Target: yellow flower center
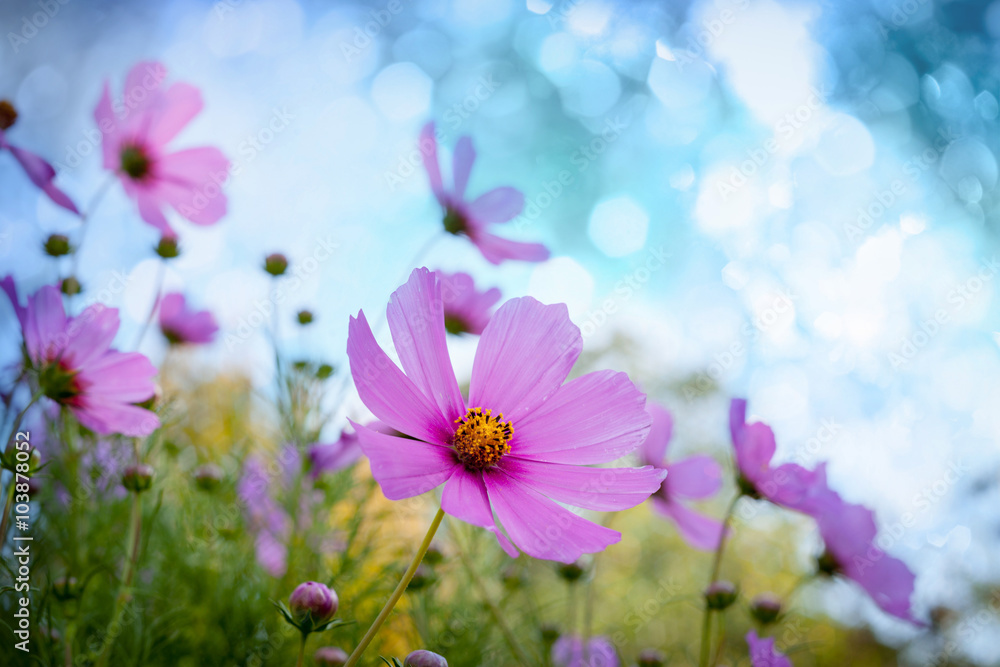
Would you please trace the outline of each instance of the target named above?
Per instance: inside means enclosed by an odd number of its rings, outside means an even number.
[[[465,417],[454,421],[459,425],[454,436],[453,445],[459,460],[468,470],[479,471],[492,467],[511,450],[509,442],[513,433],[513,427],[510,422],[503,421],[503,414],[492,417],[490,409],[472,408],[467,411]]]

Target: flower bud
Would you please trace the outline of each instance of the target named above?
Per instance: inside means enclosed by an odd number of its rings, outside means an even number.
[[[556,642],[560,636],[560,630],[555,624],[549,623],[545,623],[540,626],[539,631],[541,639],[545,644],[552,644]]]
[[[666,660],[662,653],[654,649],[646,649],[641,651],[637,658],[637,667],[662,667],[666,664]]]
[[[559,576],[567,582],[572,583],[577,581],[582,578],[586,571],[585,567],[579,562],[575,562],[568,564],[560,564],[557,569]]]
[[[0,100],[0,130],[5,130],[10,128],[16,121],[18,114],[16,110],[8,100]]]
[[[433,542],[428,548],[423,558],[423,562],[432,567],[441,563],[444,559],[444,555],[439,545]]]
[[[218,487],[224,476],[223,470],[217,465],[210,463],[201,466],[194,471],[194,477],[197,487],[205,491],[211,491]]]
[[[68,296],[73,296],[82,292],[82,286],[78,279],[72,276],[68,276],[61,281],[61,289],[62,293]]]
[[[153,468],[146,464],[134,464],[128,466],[123,473],[122,478],[122,484],[128,490],[135,493],[140,493],[147,490],[151,487],[154,474]]]
[[[162,236],[155,249],[157,255],[164,259],[170,259],[178,257],[180,253],[178,240],[176,237],[168,236]]]
[[[317,369],[316,374],[317,379],[324,380],[329,378],[333,374],[335,369],[332,365],[326,363],[322,363]]]
[[[60,234],[51,234],[46,240],[43,246],[45,253],[52,257],[58,257],[70,254],[72,250],[67,236]]]
[[[720,611],[724,610],[733,604],[737,598],[738,594],[738,590],[733,583],[724,580],[720,580],[712,583],[705,589],[703,594],[709,609]]]
[[[816,559],[818,573],[830,576],[832,576],[840,571],[840,567],[835,558],[827,549]]]
[[[436,579],[429,567],[422,563],[416,569],[412,578],[407,587],[407,590],[418,591],[434,583]]]
[[[770,624],[777,620],[782,610],[782,604],[780,599],[775,595],[768,593],[764,593],[754,597],[750,604],[750,613],[757,621],[764,625]]]
[[[300,325],[304,326],[308,325],[312,323],[314,319],[312,312],[306,309],[302,309],[297,314],[297,320]]]
[[[441,655],[425,650],[416,650],[407,655],[404,661],[404,667],[448,667],[447,660]]]
[[[505,568],[501,573],[501,580],[505,588],[512,591],[522,588],[525,584],[526,580],[518,566],[512,564]]]
[[[290,594],[288,607],[295,621],[301,624],[310,619],[313,625],[320,625],[330,620],[336,613],[339,602],[336,593],[321,583],[309,581],[301,584]]]
[[[273,276],[280,276],[284,274],[288,267],[288,260],[283,254],[277,253],[272,253],[265,258],[265,271]]]
[[[341,667],[347,662],[349,655],[341,649],[336,647],[328,646],[317,649],[314,655],[314,661],[318,667]]]
[[[52,587],[54,596],[61,601],[66,601],[74,599],[79,596],[79,592],[77,581],[75,577],[63,577],[53,582]]]

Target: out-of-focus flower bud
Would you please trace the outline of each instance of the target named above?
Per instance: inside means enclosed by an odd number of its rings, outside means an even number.
[[[313,313],[306,309],[302,309],[297,314],[297,320],[300,325],[305,326],[310,324],[314,321]]]
[[[218,487],[224,476],[223,470],[217,465],[209,463],[197,468],[194,472],[194,478],[197,485],[200,489],[207,491],[211,491]]]
[[[720,611],[724,610],[733,604],[736,600],[738,596],[738,591],[735,585],[728,581],[721,580],[711,583],[704,591],[704,596],[709,609]]]
[[[51,234],[46,240],[43,246],[45,253],[52,257],[58,257],[68,255],[72,251],[68,237],[61,234]]]
[[[416,569],[412,578],[407,587],[407,590],[417,591],[427,587],[435,582],[436,578],[429,567],[422,563]]]
[[[66,601],[78,598],[80,592],[76,578],[71,576],[58,579],[52,583],[52,588],[53,594],[59,601]]]
[[[559,576],[566,581],[572,583],[581,579],[587,571],[583,564],[578,561],[570,564],[560,564],[557,569]]]
[[[425,650],[416,650],[407,655],[404,661],[404,667],[448,667],[447,660],[441,655]]]
[[[317,649],[314,655],[314,660],[318,667],[341,667],[347,662],[349,655],[341,649],[336,647],[328,646]]]
[[[163,236],[158,243],[155,249],[157,255],[164,259],[172,259],[178,257],[180,253],[178,239],[175,237],[167,236]]]
[[[428,548],[423,558],[423,562],[432,567],[441,563],[444,559],[444,554],[438,544],[432,543]]]
[[[782,601],[776,596],[769,593],[764,593],[754,597],[750,604],[750,613],[757,621],[765,625],[772,623],[778,619],[782,609]]]
[[[0,100],[0,130],[5,130],[13,126],[17,119],[18,113],[12,104],[7,100]]]
[[[637,667],[662,667],[666,664],[666,660],[662,653],[655,649],[646,649],[641,651],[637,658]]]
[[[122,478],[122,484],[128,490],[135,493],[140,493],[146,491],[151,487],[154,474],[153,468],[147,464],[132,464],[127,467],[123,473]]]
[[[265,258],[265,271],[273,276],[280,276],[284,274],[288,267],[288,260],[282,253],[272,253]]]
[[[560,636],[560,630],[555,624],[549,623],[545,623],[540,626],[539,631],[542,642],[548,645],[555,643]]]
[[[335,368],[329,364],[323,363],[317,368],[316,375],[317,379],[324,380],[330,377],[334,372]]]
[[[68,296],[73,296],[82,292],[82,286],[78,279],[72,276],[68,276],[61,281],[61,289],[62,293]]]

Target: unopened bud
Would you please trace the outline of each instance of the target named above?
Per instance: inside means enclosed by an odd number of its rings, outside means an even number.
[[[341,667],[346,664],[350,656],[343,650],[336,647],[327,646],[319,648],[314,654],[314,660],[318,667]]]
[[[61,234],[51,234],[46,240],[43,246],[45,253],[52,257],[58,257],[70,254],[71,248],[68,237]]]
[[[738,596],[738,591],[734,584],[728,581],[720,580],[712,583],[705,589],[703,594],[709,609],[720,611],[724,610],[733,604]]]
[[[164,259],[170,259],[178,257],[180,253],[178,240],[176,237],[168,236],[162,236],[155,249],[157,255]]]
[[[122,484],[128,490],[135,493],[141,493],[151,488],[154,471],[150,465],[144,464],[134,464],[127,467],[124,472],[122,478]]]
[[[750,613],[760,623],[766,625],[772,623],[778,619],[782,609],[782,604],[780,599],[775,595],[768,593],[757,595],[750,603]]]
[[[308,310],[304,309],[297,313],[297,320],[300,325],[304,326],[308,325],[312,323],[314,318],[312,312]]]
[[[319,625],[331,620],[338,609],[339,601],[335,592],[323,584],[309,581],[298,585],[290,596],[288,607],[297,623],[302,623],[310,618],[313,625]]]
[[[16,121],[18,114],[16,110],[8,100],[0,100],[0,130],[5,130],[13,126]]]
[[[283,254],[277,253],[269,254],[265,259],[265,271],[273,276],[280,276],[284,274],[288,267],[288,260]]]
[[[201,466],[194,471],[194,478],[198,488],[207,491],[211,491],[218,487],[222,480],[224,475],[223,470],[217,465],[209,463]]]
[[[425,650],[416,650],[407,655],[404,661],[404,667],[448,667],[447,660],[441,655]]]
[[[74,276],[65,277],[61,282],[61,289],[62,293],[68,296],[73,296],[82,292],[82,285]]]
[[[557,569],[559,576],[566,581],[572,583],[577,581],[582,578],[586,571],[585,567],[580,562],[573,562],[575,563],[564,564],[560,564]]]
[[[666,664],[666,660],[662,653],[661,653],[655,649],[646,649],[641,651],[637,658],[637,667],[662,667]]]

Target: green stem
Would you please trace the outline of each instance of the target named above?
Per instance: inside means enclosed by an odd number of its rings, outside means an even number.
[[[730,503],[725,513],[719,540],[714,556],[708,585],[713,584],[718,579],[726,543],[728,529],[736,505],[742,496],[739,492]],[[701,648],[699,662],[699,667],[708,667],[710,654],[712,611],[706,602],[703,619],[701,634]]]
[[[359,661],[364,652],[368,647],[392,611],[397,602],[402,596],[413,577],[444,517],[444,511],[439,508],[424,538],[405,573],[383,608],[356,648],[349,657],[344,667],[354,667]]]
[[[7,532],[9,525],[9,517],[11,513],[11,509],[13,502],[16,479],[16,473],[12,473],[12,477],[7,491],[7,495],[4,506],[2,520],[0,520],[0,551],[6,543]]]
[[[34,394],[28,403],[17,415],[14,420],[11,432],[5,442],[7,446],[15,438],[22,421],[28,410],[42,397],[43,391],[39,391]]]
[[[304,663],[304,659],[306,643],[308,635],[306,633],[302,633],[296,666],[299,667],[303,667]]]
[[[129,538],[128,555],[122,580],[115,603],[114,611],[105,634],[106,638],[97,662],[98,667],[104,667],[107,663],[114,640],[111,631],[113,626],[119,619],[126,601],[130,596],[131,586],[137,566],[141,533],[142,512],[141,501],[141,494],[137,492],[132,492],[131,528]]]
[[[166,269],[166,263],[162,258],[158,264],[154,294],[154,299],[148,316],[134,344],[133,349],[138,350],[155,316],[160,302],[164,281]]]
[[[76,633],[76,621],[74,617],[67,622],[66,631],[66,635],[64,641],[64,667],[73,667],[72,648]]]

